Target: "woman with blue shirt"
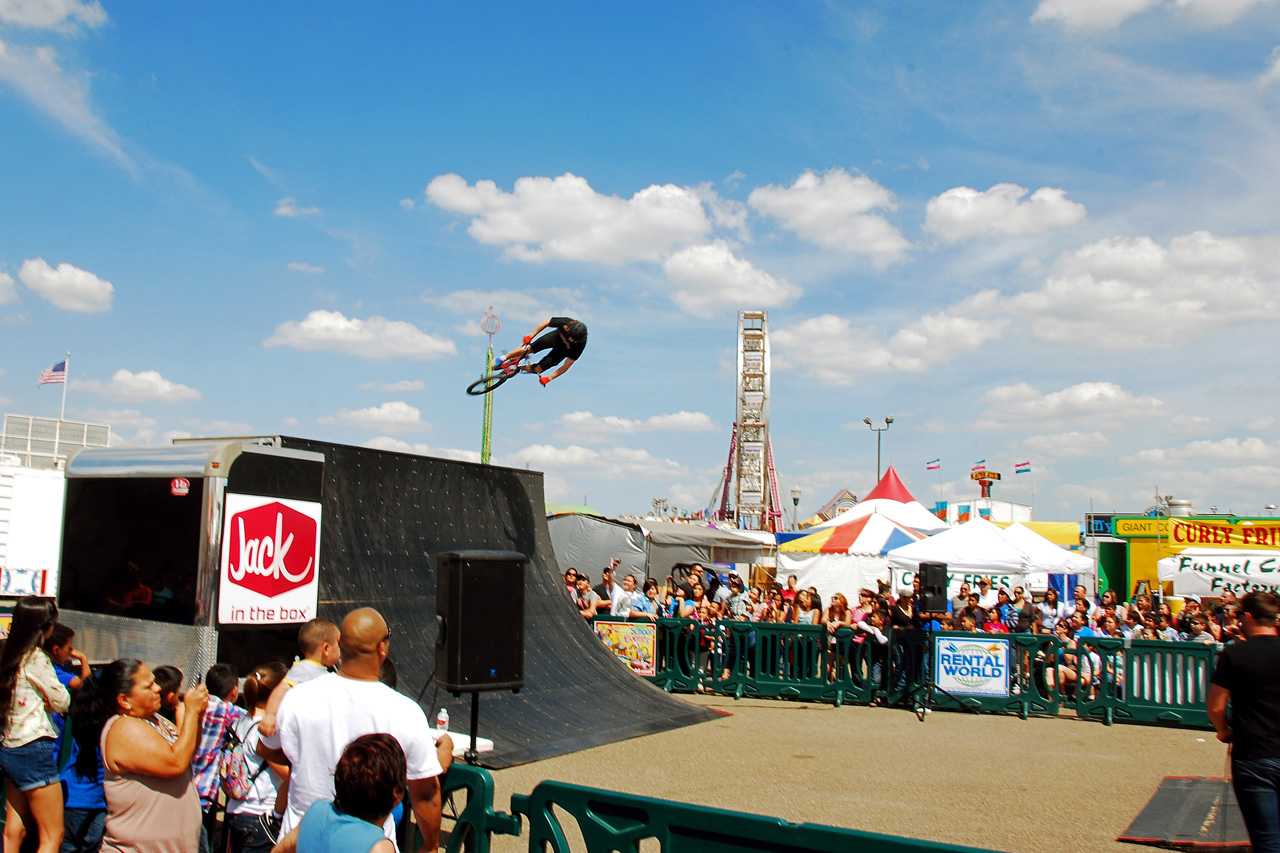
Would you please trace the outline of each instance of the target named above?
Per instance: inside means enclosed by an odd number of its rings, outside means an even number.
[[[279,853],[395,853],[395,845],[384,836],[383,823],[405,794],[407,772],[405,755],[397,740],[389,734],[369,734],[357,738],[346,747],[334,771],[335,796],[333,801],[321,800],[312,804],[297,827],[281,839],[275,850]]]

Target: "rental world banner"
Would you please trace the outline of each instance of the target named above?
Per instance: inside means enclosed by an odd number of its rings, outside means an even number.
[[[1280,551],[1250,550],[1193,549],[1189,548],[1176,555],[1162,559],[1157,564],[1159,580],[1172,581],[1175,595],[1193,594],[1210,597],[1220,597],[1224,590],[1230,590],[1239,596],[1251,591],[1260,590],[1280,593]]]
[[[1010,643],[1009,639],[984,636],[934,636],[934,651],[935,681],[939,688],[953,694],[1006,697],[1010,696]]]

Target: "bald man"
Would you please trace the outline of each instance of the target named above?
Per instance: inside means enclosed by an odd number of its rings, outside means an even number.
[[[441,812],[439,777],[442,772],[431,727],[420,705],[380,682],[379,673],[392,637],[382,616],[373,608],[361,608],[348,613],[341,626],[339,670],[299,685],[286,694],[279,708],[277,730],[272,736],[262,736],[257,752],[266,758],[293,766],[282,834],[295,827],[313,802],[334,799],[333,773],[344,748],[357,737],[377,732],[394,735],[407,756],[409,800],[425,841],[420,851],[435,851],[438,847]],[[384,825],[385,836],[395,844],[393,824],[389,817]]]

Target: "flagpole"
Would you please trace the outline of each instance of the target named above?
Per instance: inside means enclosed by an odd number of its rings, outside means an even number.
[[[64,377],[62,397],[61,407],[59,420],[62,421],[65,417],[65,406],[67,385],[69,384],[69,375],[70,355],[69,350],[66,354],[66,360],[64,366]]]

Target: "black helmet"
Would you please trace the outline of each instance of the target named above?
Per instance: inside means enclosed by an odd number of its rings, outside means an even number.
[[[588,336],[587,329],[584,323],[579,321],[575,321],[565,326],[564,331],[567,339],[573,343],[580,343],[586,341]]]

